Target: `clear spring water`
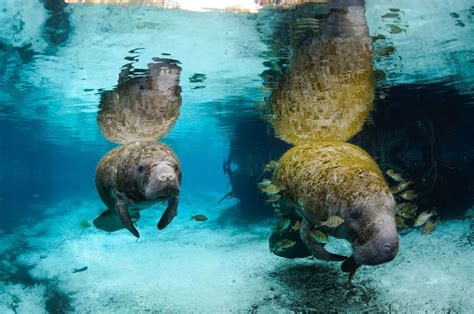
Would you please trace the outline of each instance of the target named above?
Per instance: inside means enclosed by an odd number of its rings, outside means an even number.
[[[300,311],[472,311],[472,238],[474,191],[474,67],[474,7],[470,1],[366,1],[362,14],[347,3],[303,5],[281,9],[267,8],[255,14],[167,10],[151,5],[64,4],[60,1],[6,1],[0,2],[0,257],[0,313],[29,313],[48,312],[194,312],[255,311],[262,313]],[[400,229],[400,252],[394,261],[380,266],[360,268],[349,288],[338,264],[307,259],[289,260],[270,254],[267,241],[278,220],[255,184],[264,178],[263,166],[271,160],[276,160],[291,146],[274,135],[271,100],[284,75],[308,56],[307,43],[338,36],[370,43],[370,70],[373,74],[373,107],[363,120],[363,126],[349,140],[371,154],[384,172],[393,168],[416,183],[419,212],[436,207],[441,222],[431,234],[422,235],[419,228]],[[181,72],[179,78],[182,99],[176,123],[162,140],[177,153],[184,169],[179,214],[168,228],[158,232],[155,226],[164,205],[144,211],[138,224],[142,237],[137,242],[126,230],[110,233],[87,226],[104,208],[95,188],[95,168],[101,157],[117,145],[105,139],[96,120],[102,95],[116,88],[122,68],[130,64],[139,78],[151,75],[147,70],[154,57],[177,59]],[[358,63],[358,53],[343,55],[334,60],[331,54],[321,56],[338,64]],[[332,74],[323,72],[301,77],[302,83]],[[200,223],[188,218],[194,214],[205,214],[210,220]],[[346,245],[335,241],[335,249],[348,250]],[[344,20],[348,15],[354,20],[348,27]],[[297,93],[304,99],[305,90]]]

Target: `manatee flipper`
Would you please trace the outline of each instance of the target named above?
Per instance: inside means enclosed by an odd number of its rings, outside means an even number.
[[[122,193],[118,192],[116,192],[116,201],[115,206],[119,216],[120,220],[125,227],[136,237],[138,238],[140,237],[139,233],[133,224],[128,209],[130,202],[126,196]]]
[[[314,257],[320,260],[333,261],[343,261],[347,259],[347,257],[340,255],[331,253],[325,250],[324,247],[325,244],[320,243],[308,236],[309,232],[315,229],[306,219],[303,219],[300,229],[300,236],[303,242],[311,253],[315,256]]]
[[[115,210],[112,210],[108,209],[104,211],[103,211],[98,217],[93,220],[93,223],[96,228],[109,232],[112,232],[120,230],[124,228],[124,227],[120,219]]]
[[[344,261],[341,265],[341,270],[348,273],[348,285],[351,285],[351,281],[357,270],[361,265],[360,265],[356,263],[353,255],[352,255]]]
[[[168,205],[157,225],[157,228],[160,230],[164,229],[173,219],[177,214],[177,208],[179,203],[179,199],[178,196],[172,196],[168,201]]]

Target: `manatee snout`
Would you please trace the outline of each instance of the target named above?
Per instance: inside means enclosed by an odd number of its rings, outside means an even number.
[[[388,262],[394,259],[398,251],[399,245],[398,238],[388,238],[382,237],[363,246],[354,246],[354,259],[357,264],[362,265],[377,265]]]
[[[360,265],[376,265],[388,262],[394,259],[397,254],[399,247],[399,240],[394,219],[390,216],[386,216],[377,221],[374,225],[375,232],[373,233],[374,237],[373,239],[362,245],[354,245],[353,249],[354,261]]]
[[[180,191],[180,186],[178,177],[174,168],[168,164],[160,164],[152,169],[149,180],[146,187],[145,192],[147,199],[152,200],[165,197],[174,196],[178,196]]]

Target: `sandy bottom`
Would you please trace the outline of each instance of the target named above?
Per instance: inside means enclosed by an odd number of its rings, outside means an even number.
[[[312,259],[288,260],[270,254],[267,241],[273,222],[269,221],[256,224],[246,224],[236,218],[239,212],[231,203],[215,206],[221,195],[195,195],[181,201],[180,214],[166,230],[158,231],[155,226],[163,207],[144,211],[138,225],[142,237],[137,241],[126,230],[108,234],[92,227],[85,228],[79,223],[84,219],[92,219],[103,206],[97,201],[65,202],[49,210],[41,222],[20,228],[11,234],[0,234],[0,313],[83,312],[120,313],[143,312],[257,312],[262,313],[304,311],[350,311],[441,312],[470,312],[474,307],[474,251],[472,245],[474,241],[472,217],[464,220],[445,221],[431,235],[421,235],[417,229],[401,237],[400,252],[392,263],[373,267],[362,267],[355,276],[351,288],[346,285],[346,275],[340,272],[338,264],[318,261]],[[189,221],[190,214],[206,214],[210,219],[205,222]],[[345,243],[333,241],[332,250],[343,252],[348,248]],[[86,267],[86,271],[73,273],[74,269]]]

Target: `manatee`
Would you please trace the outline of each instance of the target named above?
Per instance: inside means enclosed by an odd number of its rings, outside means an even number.
[[[157,225],[160,230],[166,227],[176,215],[178,206],[181,180],[181,168],[179,160],[175,154],[169,147],[162,143],[150,140],[137,141],[115,148],[104,156],[100,161],[96,170],[96,187],[101,198],[107,207],[93,222],[97,228],[110,232],[126,228],[138,239],[139,233],[133,223],[139,219],[139,210],[147,208],[160,201],[168,201],[168,205]]]
[[[395,221],[395,202],[382,173],[373,159],[362,149],[352,144],[333,141],[302,144],[292,148],[283,155],[274,174],[274,181],[277,185],[286,187],[282,192],[282,198],[291,202],[303,201],[304,206],[299,206],[296,211],[303,221],[300,230],[300,237],[312,254],[318,259],[330,261],[343,261],[342,270],[348,272],[353,271],[361,265],[375,265],[391,261],[396,256],[399,246],[398,236]],[[331,216],[341,216],[345,221],[336,228],[318,227],[318,229],[334,237],[347,240],[352,244],[353,254],[350,258],[325,251],[323,244],[317,242],[307,235],[309,231],[314,231],[317,226]]]

